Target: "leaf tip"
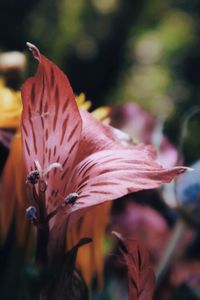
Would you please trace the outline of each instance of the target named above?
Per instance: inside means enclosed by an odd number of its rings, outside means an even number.
[[[191,167],[186,167],[186,171],[189,172],[193,172],[195,169]]]
[[[26,43],[26,44],[28,48],[32,53],[35,59],[38,59],[36,60],[40,61],[41,55],[39,50],[36,46],[29,42]]]
[[[121,234],[115,231],[110,232],[117,238],[117,239],[122,240],[122,238]]]

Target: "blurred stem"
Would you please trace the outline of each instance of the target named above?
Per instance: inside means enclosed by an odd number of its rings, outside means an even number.
[[[47,248],[49,232],[48,224],[44,224],[44,225],[39,228],[38,227],[37,233],[37,237],[36,254],[36,262],[38,265],[39,266],[45,266],[47,262]]]
[[[188,126],[189,128],[189,123],[193,117],[200,113],[200,107],[198,106],[194,106],[196,107],[192,107],[189,111],[187,111],[183,119],[182,127],[179,140],[178,153],[182,154],[180,158],[179,156],[180,162],[183,156],[184,158],[183,152],[183,148],[185,140],[189,133]],[[179,162],[178,160],[177,165]]]
[[[173,230],[172,236],[167,247],[165,251],[162,259],[156,271],[157,285],[158,286],[160,285],[170,265],[171,260],[173,256],[174,252],[177,247],[182,236],[187,226],[186,222],[182,219],[180,218],[177,222]]]

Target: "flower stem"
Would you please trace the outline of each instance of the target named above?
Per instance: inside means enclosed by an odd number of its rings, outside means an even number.
[[[36,263],[40,266],[46,266],[48,260],[47,257],[47,250],[49,235],[49,226],[47,221],[46,223],[46,214],[47,216],[46,209],[45,190],[42,189],[43,183],[43,182],[41,179],[39,182],[39,197],[40,201],[39,216],[39,224],[37,227],[37,236],[36,255]]]
[[[46,265],[48,260],[47,259],[47,247],[48,243],[49,231],[48,223],[46,224],[40,225],[37,229],[37,237],[36,254],[36,261],[37,265],[41,266],[45,266]]]

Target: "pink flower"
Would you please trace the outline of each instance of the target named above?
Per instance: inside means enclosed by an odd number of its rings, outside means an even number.
[[[169,239],[170,235],[170,231],[165,220],[157,211],[150,207],[133,202],[134,198],[127,201],[124,199],[126,204],[125,205],[124,210],[114,214],[112,222],[112,230],[116,231],[120,231],[124,236],[138,240],[142,241],[146,247],[149,251],[152,263],[156,265],[162,257],[163,251]],[[144,195],[143,198],[147,197],[147,195]]]
[[[147,144],[151,144],[157,149],[158,153],[157,161],[165,166],[171,167],[177,164],[179,154],[175,146],[171,144],[167,137],[162,133],[162,125],[159,121],[154,115],[149,112],[145,110],[135,103],[131,102],[127,102],[126,104],[115,109],[113,113],[113,125],[120,128],[131,136],[135,140]]]
[[[134,146],[123,146],[116,138],[111,127],[102,124],[96,120],[88,113],[78,109],[72,89],[67,78],[59,68],[41,54],[35,46],[27,44],[39,63],[39,67],[35,76],[28,79],[22,88],[23,111],[22,116],[22,138],[24,153],[28,174],[27,179],[32,196],[30,202],[31,206],[27,212],[28,216],[38,228],[38,239],[42,236],[43,244],[48,244],[48,254],[50,258],[62,248],[67,229],[77,222],[90,207],[115,199],[127,194],[144,189],[150,189],[158,187],[162,183],[171,181],[175,176],[185,171],[185,167],[178,167],[166,169],[155,162],[155,151],[149,146],[140,145]],[[46,249],[41,255],[41,248],[39,256],[44,258],[47,253]]]

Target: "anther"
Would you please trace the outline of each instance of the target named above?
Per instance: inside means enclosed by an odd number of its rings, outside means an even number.
[[[78,198],[78,194],[74,192],[75,193],[70,193],[66,198],[65,196],[63,203],[60,205],[55,209],[51,212],[49,213],[46,219],[46,222],[49,222],[50,218],[51,219],[67,205],[74,205],[76,201]]]
[[[34,185],[34,184],[38,183],[38,182],[40,178],[39,173],[36,169],[35,171],[31,171],[28,175],[27,177],[27,181]]]
[[[75,193],[70,193],[68,196],[64,198],[64,203],[67,204],[74,205],[76,201],[78,198],[78,194],[74,192]]]
[[[37,214],[36,216],[37,212],[37,211],[35,207],[33,206],[31,206],[27,208],[26,211],[26,217],[30,220],[32,221],[37,220]]]

